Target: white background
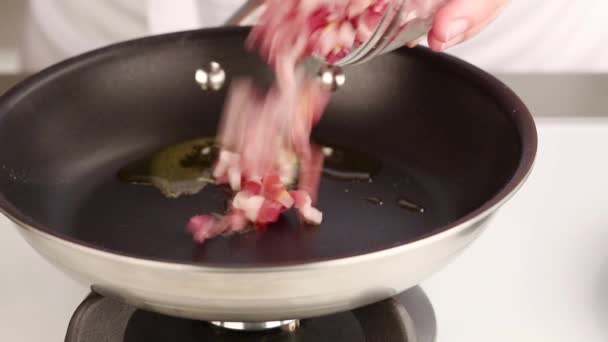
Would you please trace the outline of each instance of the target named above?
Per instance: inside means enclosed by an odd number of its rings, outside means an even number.
[[[15,72],[19,66],[17,55],[17,48],[19,24],[22,17],[25,6],[25,0],[0,0],[0,73]]]

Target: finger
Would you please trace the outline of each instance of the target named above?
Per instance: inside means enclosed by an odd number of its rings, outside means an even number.
[[[429,46],[436,51],[443,51],[453,46],[463,42],[474,36],[494,20],[502,10],[508,2],[508,0],[450,0],[447,4],[438,11],[435,17],[433,27],[429,33],[428,38]]]
[[[409,48],[413,48],[417,46],[422,40],[424,38],[419,38],[406,44]]]

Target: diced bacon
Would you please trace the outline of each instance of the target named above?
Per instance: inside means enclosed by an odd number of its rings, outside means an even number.
[[[187,226],[187,230],[192,236],[194,241],[201,243],[220,235],[229,232],[237,232],[242,230],[247,227],[248,222],[243,211],[236,209],[232,209],[226,216],[220,218],[209,215],[198,215],[191,218]]]
[[[351,0],[349,6],[348,5],[347,16],[349,18],[354,18],[364,13],[364,12],[373,2],[373,0]]]
[[[356,40],[359,44],[366,41],[371,38],[373,31],[373,26],[370,26],[369,21],[369,19],[364,16],[362,16],[356,19]]]
[[[277,202],[286,208],[291,208],[293,205],[293,200],[289,194],[286,190],[285,186],[281,180],[278,174],[272,174],[265,176],[263,180],[261,194],[267,199]]]
[[[315,31],[324,27],[328,24],[328,20],[330,13],[326,7],[322,7],[315,10],[312,14],[308,20],[308,27],[311,33]]]
[[[202,232],[208,230],[211,224],[213,224],[213,217],[208,215],[198,215],[191,218],[187,226],[188,231],[193,235],[197,235]]]
[[[219,152],[219,157],[213,172],[213,175],[216,179],[228,174],[227,173],[229,168],[233,166],[238,164],[240,159],[239,155],[226,150],[223,150]]]
[[[218,219],[214,217],[207,215],[199,215],[192,217],[188,224],[187,228],[190,233],[193,237],[196,242],[202,243],[207,240],[219,235],[225,232],[228,227],[225,223]]]
[[[308,205],[311,205],[312,201],[309,195],[306,191],[300,190],[294,190],[289,192],[295,203],[294,206],[297,208],[301,208]]]
[[[278,75],[283,73],[284,63],[278,63],[279,57],[289,55],[294,62],[304,59],[312,53],[330,63],[334,63],[343,58],[354,49],[371,37],[371,33],[379,24],[391,1],[387,0],[271,0],[266,2],[266,9],[249,37],[248,46],[257,48],[273,67]],[[406,7],[410,3],[423,8],[429,7],[426,0],[424,4],[420,5],[418,0],[406,1]]]
[[[215,178],[216,184],[221,185],[225,184],[229,184],[229,182],[228,175],[226,174]]]
[[[223,145],[214,169],[214,175],[219,184],[230,184],[232,190],[236,192],[227,215],[220,219],[208,216],[198,216],[192,219],[188,227],[195,240],[201,243],[220,234],[243,230],[249,222],[254,223],[257,229],[264,229],[268,224],[278,221],[281,213],[296,204],[300,215],[305,222],[318,225],[322,219],[322,213],[312,205],[316,200],[324,156],[318,147],[311,148],[309,138],[313,126],[319,121],[323,111],[329,100],[329,95],[319,84],[296,73],[294,79],[296,84],[294,89],[273,89],[262,99],[257,98],[258,93],[245,96],[233,93],[231,98],[244,101],[241,105],[246,105],[248,101],[254,101],[256,110],[244,109],[241,115],[234,105],[230,109],[231,119],[222,122],[232,121],[241,131],[224,128],[220,142],[232,145]],[[298,206],[297,201],[286,188],[287,182],[294,179],[298,157],[301,163],[299,179],[299,187],[303,190]],[[252,91],[252,88],[242,86],[241,91]]]
[[[300,158],[306,158],[310,152],[310,136],[313,126],[318,123],[324,110],[328,103],[330,96],[327,91],[323,90],[318,82],[307,82],[301,88],[301,95],[298,102],[299,104],[293,117],[291,123],[290,131],[291,137],[291,143]]]
[[[230,185],[232,189],[232,190],[237,191],[241,189],[241,175],[242,177],[240,166],[237,165],[228,169],[228,177]]]
[[[298,160],[296,154],[290,150],[284,149],[279,152],[277,160],[278,168],[278,172],[282,183],[288,186],[295,182],[294,181],[297,175],[298,167]]]
[[[338,45],[342,47],[352,47],[355,42],[356,33],[355,29],[349,21],[344,21],[340,26],[338,33]]]
[[[330,63],[335,63],[347,56],[350,53],[351,49],[343,48],[336,48],[326,55],[326,60]]]
[[[245,229],[248,223],[245,213],[241,210],[233,208],[230,212],[225,218],[228,223],[230,233],[231,232],[237,232]]]
[[[288,209],[292,207],[293,207],[294,203],[293,199],[287,190],[284,190],[274,199],[284,207]]]
[[[330,23],[327,27],[323,29],[319,38],[318,46],[315,51],[318,55],[325,56],[329,54],[335,47],[338,43],[338,37],[339,39],[338,31],[336,23]]]
[[[261,192],[262,185],[258,182],[252,181],[246,181],[245,183],[244,181],[242,192],[248,195],[259,195]]]
[[[359,19],[357,23],[358,24],[358,28],[362,27],[369,31],[369,35],[371,36],[372,31],[378,26],[382,18],[382,12],[369,11],[365,13],[359,18]]]
[[[306,74],[298,63],[313,55],[331,64],[339,62],[359,46],[370,39],[383,18],[392,19],[395,14],[399,16],[399,29],[392,32],[396,35],[411,23],[429,17],[435,5],[435,1],[421,0],[404,1],[402,12],[388,0],[266,0],[266,10],[248,37],[246,45],[260,54],[274,70],[276,84],[265,94],[258,90],[251,80],[233,80],[217,136],[222,149],[212,171],[218,184],[229,184],[235,194],[227,214],[221,218],[205,215],[194,216],[188,224],[188,230],[196,241],[202,242],[225,232],[241,231],[251,222],[260,230],[279,219],[282,212],[295,206],[302,220],[319,226],[324,216],[315,206],[324,160],[323,150],[310,144],[311,129],[319,122],[331,96],[318,81]],[[300,162],[298,190],[288,192],[287,188],[295,178],[298,160]]]
[[[311,206],[308,206],[301,209],[300,208],[300,213],[302,217],[305,222],[313,225],[317,225],[317,226],[321,224],[323,220],[323,216],[322,212],[318,210],[318,209]]]
[[[238,192],[233,200],[232,205],[234,208],[242,210],[245,216],[249,221],[253,222],[257,221],[258,216],[261,208],[266,198],[256,195],[250,196],[242,192]]]
[[[213,173],[218,184],[229,184],[234,194],[229,210],[224,217],[206,216],[194,216],[187,227],[196,241],[202,242],[223,233],[241,231],[251,223],[260,231],[279,219],[282,212],[295,207],[303,221],[317,225],[323,221],[323,214],[314,206],[317,201],[324,156],[320,148],[310,144],[312,128],[320,121],[331,96],[316,79],[306,74],[299,62],[312,55],[325,59],[328,63],[337,63],[361,44],[368,40],[385,15],[400,15],[393,6],[394,13],[386,13],[390,0],[266,0],[267,9],[251,32],[247,42],[248,48],[255,48],[274,70],[275,83],[266,94],[257,89],[251,80],[234,80],[227,98],[227,104],[220,123],[218,138],[221,148]],[[407,23],[425,15],[426,7],[418,3],[427,0],[411,0],[406,3],[408,14],[399,18]],[[288,192],[299,170],[298,190]]]
[[[264,225],[278,221],[280,215],[284,208],[280,203],[270,200],[265,200],[261,206],[257,220],[255,220],[256,224]]]
[[[252,81],[248,80],[238,79],[233,81],[227,96],[226,105],[224,109],[219,127],[218,138],[220,145],[225,149],[237,152],[241,150],[244,143],[244,137],[242,133],[249,123],[249,112],[254,112],[259,105],[259,95]],[[227,163],[223,159],[231,157],[220,155],[220,162]],[[221,169],[217,172],[221,174],[227,170],[220,168]]]
[[[278,197],[285,189],[285,188],[278,175],[273,173],[268,175],[263,178],[261,194],[266,198],[274,199]]]
[[[376,0],[372,6],[370,7],[372,11],[373,11],[376,13],[384,13],[388,7],[391,1],[389,0]],[[427,1],[429,0],[424,0]]]
[[[310,155],[306,158],[301,159],[300,171],[298,188],[306,192],[312,198],[312,203],[316,203],[318,195],[318,188],[319,188],[324,161],[324,155],[321,148],[318,146],[312,146]]]
[[[298,210],[302,219],[306,222],[310,224],[317,225],[321,225],[323,217],[321,212],[317,209],[312,206],[312,200],[310,196],[306,191],[300,190],[290,192],[295,201],[295,206]]]

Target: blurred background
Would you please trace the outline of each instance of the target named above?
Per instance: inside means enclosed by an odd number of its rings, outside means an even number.
[[[0,73],[32,72],[76,54],[122,40],[153,34],[221,25],[245,0],[99,0],[93,1],[71,0],[0,0]],[[608,0],[512,0],[505,12],[486,31],[471,41],[452,49],[451,53],[491,72],[498,73],[569,73],[574,72],[595,73],[608,72],[608,25],[605,20],[608,9]]]
[[[0,3],[0,73],[9,73],[18,71],[20,67],[17,50],[19,35],[18,35],[27,1],[19,0],[2,0]]]

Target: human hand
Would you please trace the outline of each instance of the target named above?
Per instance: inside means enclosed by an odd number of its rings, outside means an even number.
[[[476,35],[496,18],[507,4],[509,0],[449,0],[443,7],[439,9],[435,17],[433,26],[428,35],[428,43],[430,48],[435,51],[440,52],[463,42]]]

